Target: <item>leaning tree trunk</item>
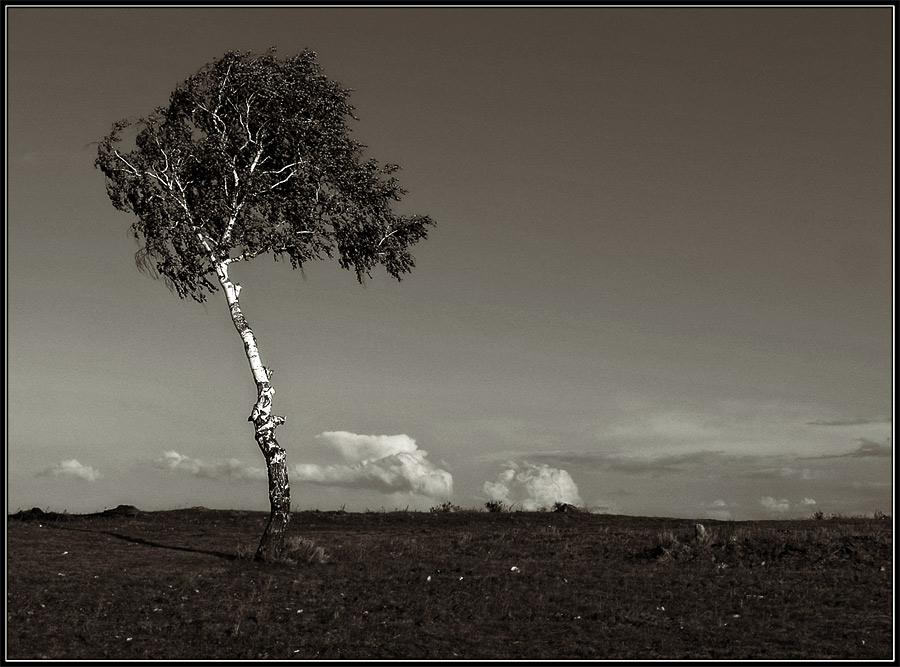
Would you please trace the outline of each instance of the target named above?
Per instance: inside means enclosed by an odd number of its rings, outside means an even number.
[[[227,263],[221,263],[216,266],[219,280],[223,287],[234,324],[242,340],[257,388],[258,396],[248,420],[254,423],[256,441],[266,460],[269,486],[270,516],[255,556],[256,560],[266,560],[276,557],[282,549],[285,531],[290,519],[290,492],[285,452],[278,444],[275,438],[275,429],[285,421],[284,417],[271,414],[271,402],[275,391],[270,382],[273,372],[262,365],[255,337],[240,308],[238,297],[241,287],[228,278]]]

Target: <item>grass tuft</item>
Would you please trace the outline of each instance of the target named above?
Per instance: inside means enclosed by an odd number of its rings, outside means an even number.
[[[269,560],[269,562],[285,565],[314,564],[323,564],[330,561],[331,557],[323,547],[316,545],[314,541],[301,537],[294,536],[286,538],[281,551],[277,556]],[[244,560],[254,560],[256,553],[256,548],[243,544],[239,544],[236,550],[238,558]]]
[[[330,560],[330,555],[326,553],[323,547],[317,545],[311,540],[306,538],[294,536],[286,539],[283,550],[275,561],[287,564],[324,564]]]
[[[490,500],[485,503],[484,506],[487,511],[491,513],[501,513],[510,510],[502,501],[496,500]]]
[[[456,513],[461,511],[460,506],[452,504],[449,500],[439,505],[432,507],[430,510],[431,513]]]

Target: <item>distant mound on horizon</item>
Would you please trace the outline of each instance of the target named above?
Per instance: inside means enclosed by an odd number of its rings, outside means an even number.
[[[46,521],[66,520],[75,516],[104,517],[132,517],[143,513],[132,505],[123,505],[96,513],[78,514],[51,512],[46,512],[36,507],[26,510],[21,510],[13,514],[9,515],[9,519],[24,521],[35,521],[39,520]]]

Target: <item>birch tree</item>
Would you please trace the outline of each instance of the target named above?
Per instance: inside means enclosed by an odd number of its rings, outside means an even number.
[[[248,361],[256,389],[256,399],[248,417],[267,465],[271,514],[255,556],[262,561],[279,555],[290,518],[290,490],[285,453],[274,434],[285,418],[273,413],[273,370],[263,364],[256,338],[240,307],[241,286],[229,277],[230,266],[263,255],[289,260],[295,270],[314,259],[335,258],[362,283],[377,264],[398,280],[415,265],[409,247],[425,237],[432,221],[428,216],[396,214],[391,207],[405,193],[393,175],[400,167],[363,158],[364,145],[350,138],[349,120],[356,119],[348,90],[326,77],[311,50],[280,60],[272,49],[265,55],[232,51],[204,67],[175,88],[168,102],[140,120],[116,122],[100,144],[95,165],[105,174],[107,191],[114,208],[136,215],[131,228],[139,247],[135,256],[138,268],[162,280],[181,298],[201,302],[221,288]]]

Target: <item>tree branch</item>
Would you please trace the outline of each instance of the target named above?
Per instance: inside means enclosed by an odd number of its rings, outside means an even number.
[[[227,135],[227,126],[221,118],[218,113],[219,106],[215,110],[211,110],[202,104],[198,103],[198,107],[206,112],[211,115],[215,122],[221,127],[220,131],[222,138],[222,142],[224,143],[225,138]]]
[[[258,165],[264,149],[260,147],[253,161],[250,166],[249,170],[251,174],[252,174]]]
[[[251,253],[245,250],[241,255],[223,260],[222,263],[225,267],[233,263],[243,261],[247,261],[253,258],[259,254],[259,252],[255,252]]]
[[[292,170],[290,174],[288,176],[269,187],[268,190],[271,190],[280,185],[288,181],[288,180],[296,173]]]
[[[114,150],[114,153],[123,163],[129,167],[136,176],[140,175],[140,172],[132,165],[116,150]]]
[[[165,151],[162,147],[159,140],[158,136],[154,136],[155,141],[163,156],[165,160],[165,167],[162,171],[162,173],[168,172],[169,166],[169,162],[168,157]]]
[[[380,248],[385,241],[391,236],[395,234],[398,230],[394,229],[380,240],[376,248]]]
[[[281,169],[264,172],[268,174],[277,175],[302,163],[302,160],[285,165]],[[266,191],[270,191],[282,184],[286,182],[297,173],[292,169],[291,173],[283,179],[268,187]]]

